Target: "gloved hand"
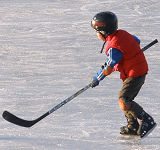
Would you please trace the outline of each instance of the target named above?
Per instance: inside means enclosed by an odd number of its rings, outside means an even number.
[[[109,75],[113,72],[113,68],[112,68],[105,63],[102,67],[102,70],[103,74],[107,76],[108,75]]]
[[[99,85],[99,81],[95,81],[93,77],[91,81],[91,86],[92,88],[98,86]]]

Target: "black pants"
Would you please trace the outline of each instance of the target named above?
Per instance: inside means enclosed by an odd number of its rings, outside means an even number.
[[[125,114],[126,118],[132,120],[137,118],[143,110],[143,109],[140,105],[133,101],[135,97],[136,97],[145,81],[146,74],[143,75],[138,77],[128,77],[123,83],[123,85],[121,91],[119,93],[119,99],[123,99],[125,105],[126,104],[130,104],[130,106],[129,110],[125,112]]]
[[[135,96],[136,97],[145,81],[146,74],[143,75],[138,77],[128,77],[123,83],[123,85],[121,91],[119,93],[119,99],[125,97],[127,103],[128,102],[134,100]]]

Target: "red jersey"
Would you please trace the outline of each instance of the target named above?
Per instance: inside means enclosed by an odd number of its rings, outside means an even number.
[[[115,70],[120,72],[120,77],[123,81],[128,77],[137,77],[142,75],[148,72],[148,65],[146,60],[144,54],[139,45],[136,41],[132,35],[127,32],[123,30],[117,30],[117,31],[107,37],[107,45],[105,51],[106,55],[107,53],[107,51],[111,48],[115,48],[119,50],[123,53],[123,56],[119,63],[114,67]]]

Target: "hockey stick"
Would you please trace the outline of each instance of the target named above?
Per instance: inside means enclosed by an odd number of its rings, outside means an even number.
[[[144,51],[151,47],[153,45],[159,42],[158,41],[156,38],[155,40],[150,43],[140,50]]]
[[[25,120],[18,117],[7,111],[4,111],[2,116],[3,116],[4,119],[14,124],[24,127],[30,127],[32,126],[44,118],[49,115],[53,112],[55,111],[70,101],[74,98],[76,97],[85,91],[89,88],[90,88],[90,85],[92,84],[90,84],[86,86],[71,96],[56,106],[44,114],[38,118],[34,120]]]
[[[7,111],[4,111],[2,116],[3,116],[4,119],[14,124],[25,127],[30,127],[32,126],[44,118],[49,115],[53,112],[61,107],[77,96],[82,93],[89,88],[90,88],[90,85],[92,84],[89,84],[68,98],[53,108],[38,118],[34,120],[25,120],[18,117]],[[157,39],[155,40],[143,48],[142,47],[142,51],[144,51],[149,48],[153,45],[159,41]]]

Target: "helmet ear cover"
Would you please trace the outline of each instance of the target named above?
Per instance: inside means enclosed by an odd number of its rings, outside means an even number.
[[[104,31],[95,31],[98,33],[104,38],[106,39],[107,35],[108,34]]]
[[[102,31],[97,31],[95,32],[99,33],[104,36],[107,34],[106,31],[104,31],[100,30]]]

